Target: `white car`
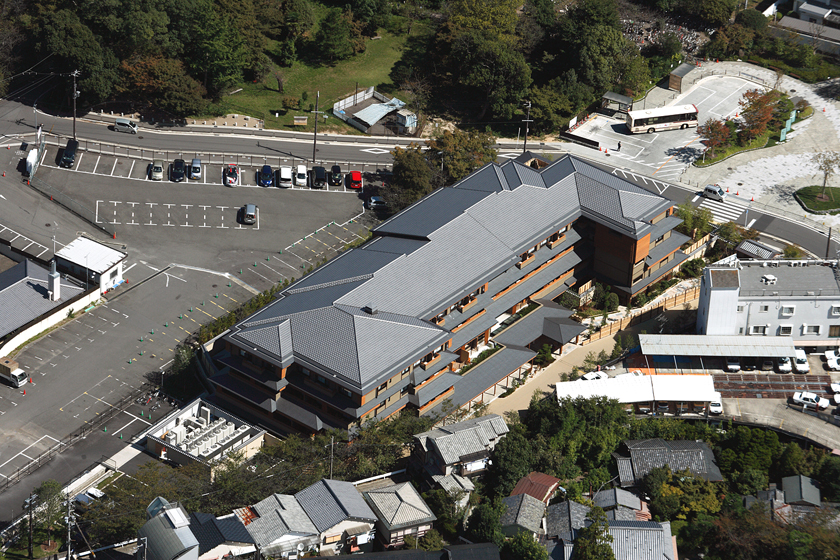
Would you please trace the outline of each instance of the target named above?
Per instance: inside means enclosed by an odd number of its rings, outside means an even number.
[[[585,380],[595,380],[606,379],[609,377],[606,373],[599,371],[592,371],[594,372],[589,372],[583,375],[580,379]]]
[[[792,370],[791,358],[787,357],[781,357],[777,359],[777,366],[779,373],[790,373]]]
[[[840,383],[831,383],[830,387],[833,393],[837,394],[840,393]]]
[[[298,165],[294,177],[294,181],[297,186],[307,186],[307,169],[305,165]]]
[[[736,357],[728,357],[726,360],[726,370],[732,372],[738,372],[741,368],[740,363],[740,359]]]
[[[234,187],[238,185],[239,181],[239,171],[237,165],[229,164],[223,168],[222,174],[223,182],[226,186],[230,186]]]
[[[279,187],[290,188],[293,186],[293,171],[291,166],[280,166],[279,171],[279,178],[278,185]]]
[[[719,415],[723,413],[723,409],[722,404],[721,395],[718,391],[715,395],[714,400],[709,403],[709,414],[715,415]]]
[[[793,393],[793,403],[805,406],[810,406],[821,409],[825,409],[829,406],[830,402],[828,399],[820,397],[814,393],[801,391]]]

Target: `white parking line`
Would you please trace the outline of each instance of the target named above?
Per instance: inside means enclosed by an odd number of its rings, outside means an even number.
[[[93,173],[95,174],[100,160],[101,159],[101,155],[99,155],[98,154],[97,159],[92,172]]]
[[[127,173],[127,177],[130,177],[132,172],[133,172],[133,168],[137,160],[133,160],[132,158],[131,166],[128,175]]]
[[[112,167],[112,169],[110,174],[112,177],[116,168],[116,166],[119,160],[116,158],[114,163]]]

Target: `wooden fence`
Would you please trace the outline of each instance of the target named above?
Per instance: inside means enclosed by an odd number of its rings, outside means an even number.
[[[698,298],[700,293],[700,287],[695,287],[673,297],[664,299],[664,300],[652,307],[638,310],[635,314],[614,322],[602,327],[598,332],[592,333],[588,339],[581,341],[581,346],[614,334],[631,326],[648,320],[652,318],[663,311],[677,307],[694,300]]]

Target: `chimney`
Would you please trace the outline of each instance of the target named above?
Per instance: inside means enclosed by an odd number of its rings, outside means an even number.
[[[60,289],[60,276],[56,269],[56,262],[54,259],[51,263],[51,267],[49,275],[49,295],[51,301],[56,301],[60,300],[61,296]]]
[[[371,303],[362,307],[362,311],[370,315],[375,315],[378,313],[378,309],[376,308],[374,304]]]

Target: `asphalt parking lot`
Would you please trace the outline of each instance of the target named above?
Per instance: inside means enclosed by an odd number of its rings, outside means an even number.
[[[598,115],[574,130],[575,135],[598,141],[614,160],[609,163],[620,167],[624,162],[632,163],[634,168],[657,179],[668,180],[677,179],[688,165],[702,157],[704,148],[695,129],[673,130],[648,134],[631,134],[626,126],[623,114],[619,114],[620,119]],[[709,118],[723,119],[734,118],[738,111],[738,102],[745,91],[762,87],[744,79],[728,76],[711,76],[697,82],[687,93],[678,96],[668,105],[696,105],[699,111],[699,124],[703,124]],[[635,104],[634,110],[644,109],[644,102]],[[621,149],[617,149],[620,141]]]

